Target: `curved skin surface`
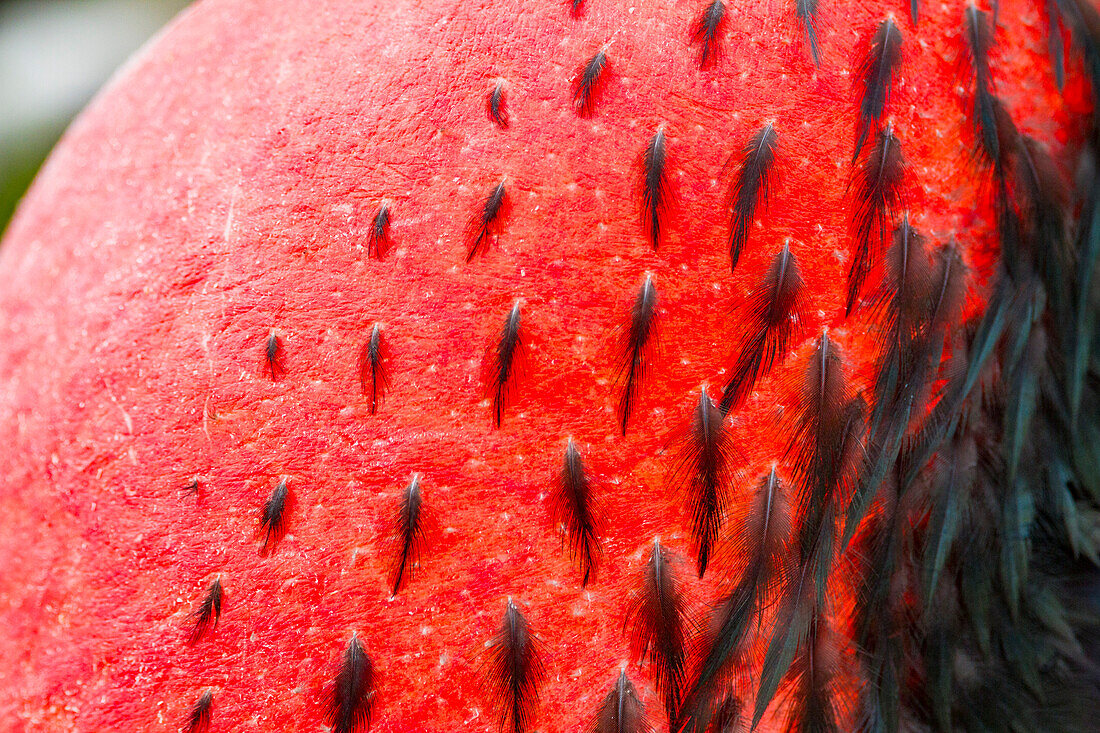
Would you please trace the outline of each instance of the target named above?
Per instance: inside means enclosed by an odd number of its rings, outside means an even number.
[[[822,67],[813,67],[792,3],[730,0],[715,65],[701,71],[689,36],[702,2],[589,0],[574,18],[567,3],[337,0],[205,0],[196,4],[128,65],[70,129],[20,208],[0,255],[0,622],[0,730],[155,731],[179,729],[203,690],[214,689],[213,731],[322,731],[328,692],[353,633],[375,663],[374,731],[495,731],[499,718],[485,678],[491,640],[511,596],[539,638],[546,675],[532,729],[556,732],[585,727],[624,664],[654,722],[664,718],[649,668],[631,663],[622,618],[656,537],[671,551],[695,615],[731,583],[739,560],[727,556],[696,581],[689,516],[668,478],[703,383],[718,400],[743,302],[788,239],[806,280],[804,316],[787,358],[763,380],[730,422],[742,478],[731,491],[734,521],[757,478],[785,456],[781,416],[794,400],[789,385],[825,326],[861,380],[874,353],[870,309],[842,318],[850,253],[848,180],[857,118],[856,63],[878,20],[894,12],[904,37],[904,58],[886,110],[907,161],[904,208],[933,245],[955,240],[981,283],[988,275],[994,222],[974,153],[960,3],[926,4],[915,28],[902,4],[823,2],[817,15]],[[1018,126],[1059,154],[1077,139],[1088,104],[1077,61],[1071,55],[1064,94],[1053,87],[1040,2],[1001,1],[994,76]],[[608,519],[599,571],[586,590],[551,514],[550,497],[569,436],[576,441]],[[776,177],[734,274],[729,271],[727,189],[745,140],[770,120],[779,134]],[[617,346],[646,273],[657,288],[659,336],[625,438],[618,423]],[[392,517],[413,473],[420,473],[426,527],[419,565],[391,599]],[[499,429],[483,383],[484,361],[518,298],[525,355]],[[664,242],[653,252],[641,223],[642,152],[658,128],[667,134],[669,207]],[[375,321],[382,324],[390,386],[374,416],[360,386],[359,355]],[[503,178],[508,200],[487,251],[466,263],[468,221]],[[608,62],[589,117],[572,106],[573,78],[605,43]],[[263,554],[260,511],[282,477],[289,487],[284,536]],[[194,613],[217,576],[226,592],[220,622],[204,639],[187,644]],[[367,258],[368,229],[383,198],[391,202],[390,251],[381,260]],[[485,103],[497,79],[505,80],[507,129],[489,120]],[[265,344],[272,331],[281,339],[283,374],[274,382],[266,371]]]

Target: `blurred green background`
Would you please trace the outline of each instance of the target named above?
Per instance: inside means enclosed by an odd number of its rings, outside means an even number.
[[[4,231],[17,204],[46,156],[71,120],[125,60],[190,1],[188,0],[0,0],[0,234]]]

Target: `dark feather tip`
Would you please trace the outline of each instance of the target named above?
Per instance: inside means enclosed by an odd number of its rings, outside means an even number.
[[[201,489],[201,483],[199,478],[195,477],[185,485],[183,489],[185,493],[194,494],[199,494]]]
[[[586,117],[593,113],[595,103],[603,84],[604,75],[607,65],[607,59],[606,48],[602,48],[593,55],[578,72],[575,81],[573,95],[573,105],[579,115]]]
[[[224,591],[219,577],[213,581],[208,590],[201,605],[194,615],[194,623],[188,639],[189,643],[195,643],[202,639],[206,634],[214,631],[220,618],[224,597]]]
[[[606,522],[594,494],[590,479],[586,473],[581,456],[571,437],[566,448],[563,464],[558,476],[557,484],[551,498],[553,517],[559,525],[565,527],[569,543],[571,560],[580,566],[583,573],[582,586],[586,587],[590,579],[594,578],[602,552],[601,539]]]
[[[521,336],[521,303],[516,301],[506,320],[491,354],[491,368],[489,390],[492,399],[495,426],[499,427],[502,422],[504,410],[515,390],[517,364],[523,355],[523,344]]]
[[[487,104],[487,113],[490,119],[502,130],[507,128],[509,123],[506,104],[505,93],[505,86],[503,80],[498,80],[488,95]]]
[[[786,355],[794,325],[801,321],[803,281],[797,259],[790,251],[788,243],[776,256],[763,280],[751,297],[747,322],[738,344],[737,355],[719,407],[723,415],[738,406],[753,389],[758,380],[770,372],[776,362],[782,360]]]
[[[489,194],[482,203],[478,211],[471,219],[467,228],[467,235],[468,245],[466,262],[472,261],[474,257],[487,251],[491,240],[497,236],[502,214],[507,202],[507,192],[505,182],[501,181]]]
[[[616,681],[599,706],[595,719],[589,729],[589,733],[649,733],[653,730],[647,718],[645,707],[638,696],[635,687],[627,677],[625,671],[621,671]]]
[[[525,733],[532,722],[538,701],[538,689],[546,675],[541,659],[538,639],[531,630],[528,622],[515,604],[509,598],[502,625],[491,643],[488,671],[489,683],[499,711],[499,726],[502,731],[509,730],[513,733]]]
[[[753,135],[741,152],[741,165],[730,194],[731,208],[729,243],[731,270],[735,270],[741,253],[750,233],[758,208],[767,206],[777,143],[777,133],[770,123]]]
[[[368,257],[375,259],[382,259],[388,253],[390,246],[389,230],[391,217],[390,203],[383,201],[373,219],[368,234]]]
[[[273,549],[285,532],[285,516],[288,494],[288,489],[286,479],[281,479],[263,507],[261,518],[261,530],[264,536],[262,551],[266,552]]]
[[[357,637],[353,637],[345,650],[339,670],[334,681],[327,706],[326,721],[333,733],[360,733],[369,729],[374,701],[374,664]]]
[[[714,63],[718,55],[718,35],[723,23],[727,10],[724,0],[713,0],[702,12],[695,22],[692,32],[692,42],[700,46],[698,66],[704,68]]]
[[[648,143],[643,156],[642,209],[642,225],[654,250],[658,250],[663,234],[663,222],[668,206],[668,181],[666,169],[667,154],[666,145],[666,137],[663,130],[658,130]]]
[[[624,385],[618,405],[618,414],[622,435],[626,434],[628,421],[632,413],[637,400],[639,391],[649,365],[651,347],[656,341],[657,296],[652,276],[648,274],[636,297],[632,308],[630,324],[620,346],[618,379]]]
[[[388,375],[385,365],[385,350],[381,335],[380,324],[374,323],[370,337],[361,350],[359,362],[359,374],[362,394],[368,397],[370,402],[370,413],[375,415],[385,392],[389,385]]]
[[[185,729],[186,733],[208,733],[212,720],[213,692],[208,690],[198,699],[189,712]]]
[[[820,66],[820,56],[818,44],[816,25],[816,16],[818,8],[818,0],[795,0],[796,13],[803,25],[808,46],[812,60],[815,66]]]
[[[397,595],[411,573],[411,569],[419,560],[423,536],[422,516],[421,512],[423,500],[420,485],[420,475],[415,473],[403,493],[393,523],[392,534],[399,549],[391,574],[392,597]]]
[[[283,346],[280,338],[276,333],[271,333],[266,341],[265,350],[265,370],[274,382],[285,373],[285,368],[283,362]]]
[[[864,283],[888,238],[888,227],[901,202],[905,163],[901,153],[900,143],[889,126],[877,134],[875,144],[858,167],[853,182],[855,188],[851,224],[851,230],[856,245],[849,271],[845,315],[850,315],[855,308]]]
[[[853,162],[858,158],[871,131],[877,128],[890,97],[893,80],[902,62],[902,36],[900,30],[892,18],[885,18],[879,25],[872,37],[858,72],[858,79],[861,86],[859,121],[857,125],[857,138],[853,155]]]
[[[676,718],[685,677],[686,643],[689,622],[685,614],[686,604],[667,552],[659,541],[655,541],[639,588],[633,593],[623,629],[629,629],[632,660],[645,661],[653,665],[657,689],[662,693],[670,721]]]
[[[972,116],[978,139],[979,150],[984,158],[993,165],[998,178],[1004,177],[1004,165],[1008,151],[1004,147],[1011,126],[1011,121],[997,96],[990,65],[990,57],[994,39],[993,23],[988,13],[979,9],[971,2],[964,11],[966,51],[973,75],[974,89]]]

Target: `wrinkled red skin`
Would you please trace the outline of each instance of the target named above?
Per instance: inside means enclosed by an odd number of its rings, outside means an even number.
[[[819,21],[823,64],[814,71],[791,7],[784,3],[731,2],[718,65],[701,73],[689,29],[704,2],[589,2],[576,20],[560,2],[517,3],[207,0],[189,10],[127,67],[69,130],[19,211],[0,253],[0,691],[0,730],[155,731],[177,729],[204,688],[215,689],[213,731],[322,730],[325,695],[346,642],[357,633],[379,669],[375,731],[489,731],[498,723],[481,668],[508,596],[515,598],[542,640],[546,675],[534,729],[559,732],[584,727],[629,654],[622,615],[655,536],[674,551],[696,613],[738,569],[729,556],[696,582],[686,512],[666,485],[676,443],[704,382],[717,398],[740,303],[788,237],[808,281],[806,317],[787,362],[765,380],[732,422],[750,480],[781,458],[786,439],[776,427],[789,382],[823,326],[846,348],[852,372],[864,373],[872,356],[870,316],[841,319],[849,250],[847,182],[856,115],[852,60],[883,15],[894,11],[905,36],[905,63],[888,108],[909,165],[906,204],[913,223],[938,244],[954,238],[983,279],[995,245],[973,158],[961,37],[962,3],[926,4],[917,30],[898,3],[822,3]],[[1064,96],[1053,88],[1039,3],[1002,0],[997,84],[1018,125],[1061,155],[1087,106],[1076,61]],[[610,519],[599,577],[584,591],[549,517],[548,493],[569,435],[578,441]],[[725,242],[728,157],[768,119],[780,133],[779,180],[732,277]],[[625,439],[616,426],[615,340],[646,272],[655,276],[662,339]],[[515,299],[522,299],[528,368],[498,430],[478,379],[484,355]],[[420,472],[434,528],[408,587],[390,600],[388,520],[412,472]],[[640,154],[660,124],[667,134],[674,205],[665,244],[653,253],[639,225]],[[464,265],[466,221],[501,177],[508,177],[511,208],[488,254]],[[376,320],[384,324],[392,386],[375,417],[359,389],[358,354]],[[579,65],[608,42],[609,74],[589,119],[571,108],[571,81]],[[260,555],[259,511],[281,475],[292,491],[286,535],[269,556]],[[208,639],[187,647],[191,615],[218,574],[228,593],[220,624]],[[381,262],[366,258],[367,228],[383,196],[393,201],[392,252]],[[486,119],[485,99],[497,76],[507,80],[508,130]],[[275,383],[264,374],[264,344],[272,328],[282,337],[286,374]],[[648,668],[629,666],[655,721],[663,719]],[[735,490],[735,510],[751,483],[747,478]],[[197,474],[199,495],[182,490]]]

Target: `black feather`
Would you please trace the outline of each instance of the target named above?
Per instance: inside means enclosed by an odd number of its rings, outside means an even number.
[[[392,596],[396,596],[411,572],[411,567],[419,561],[423,533],[422,518],[422,497],[419,474],[414,474],[403,494],[393,522],[392,534],[399,548],[398,554],[391,575]]]
[[[1044,9],[1047,19],[1048,50],[1051,58],[1052,69],[1054,73],[1057,87],[1061,92],[1064,87],[1065,77],[1064,46],[1062,36],[1062,22],[1061,13],[1058,6],[1058,0],[1046,0]]]
[[[489,118],[502,130],[508,127],[508,117],[504,92],[504,80],[498,80],[489,94],[487,101],[487,111]]]
[[[383,259],[388,252],[390,245],[389,229],[391,218],[390,202],[383,201],[374,217],[368,233],[368,258]]]
[[[524,733],[532,721],[538,700],[538,688],[544,679],[545,671],[541,661],[538,639],[532,632],[526,618],[509,598],[502,626],[491,643],[491,657],[488,670],[489,682],[499,708],[499,725],[502,730],[509,728],[514,733]]]
[[[902,60],[902,36],[899,28],[891,17],[881,21],[870,42],[867,52],[860,64],[858,78],[862,87],[860,103],[860,115],[857,127],[857,137],[853,155],[853,162],[857,160],[871,131],[878,129],[879,122],[890,97],[893,79],[899,68]]]
[[[752,390],[758,380],[769,373],[775,363],[785,357],[794,323],[801,320],[801,308],[803,281],[796,257],[790,252],[789,244],[785,244],[782,250],[777,254],[763,280],[752,296],[746,326],[738,343],[737,356],[726,384],[720,406],[721,413],[725,414],[740,404]]]
[[[573,95],[573,105],[579,115],[585,117],[592,114],[597,96],[602,86],[603,77],[607,64],[606,48],[600,48],[584,65],[577,73]]]
[[[767,206],[769,195],[769,185],[776,154],[777,134],[773,125],[769,123],[755,134],[743,149],[741,165],[730,197],[732,201],[729,241],[731,271],[735,270],[742,250],[748,239],[758,208]]]
[[[674,573],[670,559],[659,541],[655,540],[640,588],[634,592],[624,625],[630,627],[631,656],[636,661],[646,661],[654,667],[655,686],[663,695],[666,709],[670,722],[676,718],[684,682],[685,646],[689,622],[685,615],[686,603]]]
[[[796,8],[796,13],[803,25],[812,60],[815,66],[820,66],[819,50],[816,27],[816,16],[818,8],[818,0],[795,0]]]
[[[618,414],[622,433],[625,437],[628,422],[637,399],[641,384],[648,369],[649,347],[655,340],[656,332],[657,296],[651,275],[647,275],[634,301],[631,313],[631,321],[621,345],[618,378],[624,383],[618,406]]]
[[[220,578],[216,578],[211,584],[201,605],[194,615],[194,624],[189,636],[189,643],[194,643],[202,639],[207,633],[215,630],[220,617],[224,596],[224,592]]]
[[[277,334],[271,333],[266,341],[265,352],[265,370],[270,376],[272,381],[276,381],[278,377],[285,373],[285,369],[283,363],[283,349],[281,340]]]
[[[602,551],[600,540],[606,524],[604,517],[595,497],[580,454],[571,437],[565,451],[563,465],[559,473],[557,484],[551,498],[552,512],[555,521],[566,528],[569,540],[571,559],[580,566],[583,573],[582,587],[586,587],[589,580],[595,576]]]
[[[474,257],[487,251],[491,239],[497,236],[501,215],[507,200],[505,181],[501,181],[488,195],[482,203],[478,211],[471,219],[467,227],[467,234],[468,246],[466,262],[470,262]]]
[[[360,380],[362,393],[370,398],[370,413],[375,415],[385,390],[389,384],[387,371],[385,367],[384,350],[379,323],[374,323],[370,337],[361,350],[359,364]]]
[[[647,718],[644,705],[638,697],[634,686],[626,676],[625,671],[621,671],[619,676],[597,711],[596,717],[589,729],[589,733],[649,733],[653,730]]]
[[[761,478],[745,519],[737,528],[735,540],[731,548],[736,558],[744,558],[744,568],[737,583],[714,613],[710,634],[699,650],[702,661],[681,709],[679,729],[687,733],[704,733],[711,718],[711,711],[721,691],[721,684],[731,666],[745,656],[744,640],[751,623],[769,604],[777,582],[782,580],[787,562],[791,523],[785,491],[774,469]]]
[[[893,217],[900,203],[905,164],[898,140],[890,128],[877,132],[876,142],[859,167],[854,178],[855,191],[851,227],[856,246],[848,274],[848,288],[845,311],[846,317],[854,310],[862,287],[886,239],[888,223]]]
[[[919,0],[910,0],[910,8],[911,20],[915,28],[919,23]]]
[[[571,0],[571,12],[574,17],[578,16],[583,6],[584,0]]]
[[[357,733],[369,730],[375,694],[374,664],[357,637],[353,636],[346,649],[328,701],[326,720],[333,733]]]
[[[199,478],[195,477],[189,482],[185,485],[183,489],[185,493],[195,494],[199,494],[201,489],[201,484]]]
[[[493,402],[494,420],[497,427],[502,424],[503,412],[515,389],[515,374],[517,362],[522,356],[524,346],[521,337],[521,317],[520,302],[516,301],[507,318],[492,352],[491,363],[490,390]]]
[[[185,729],[186,733],[208,733],[212,720],[213,691],[208,690],[201,695],[189,712]]]
[[[801,652],[790,669],[791,696],[784,730],[788,733],[839,733],[838,711],[835,699],[833,659],[835,652],[827,648],[828,642],[822,634],[824,621],[820,614],[814,614],[811,619],[808,633],[801,646]]]
[[[723,421],[724,416],[711,400],[703,386],[693,416],[692,425],[682,443],[677,464],[671,476],[677,491],[684,496],[691,516],[692,533],[696,543],[698,576],[702,578],[719,537],[728,502],[728,493],[736,472],[733,461],[740,456],[731,441]]]
[[[692,42],[700,44],[699,67],[704,68],[714,61],[718,54],[717,36],[726,14],[727,9],[724,0],[713,0],[698,17],[693,28],[692,37]]]
[[[711,720],[710,733],[742,733],[742,719],[743,701],[732,693],[727,693],[717,706]]]
[[[658,130],[647,145],[643,158],[643,167],[644,173],[642,191],[642,224],[653,248],[657,250],[662,238],[662,223],[668,204],[668,183],[666,169],[666,138],[663,130]]]
[[[275,545],[283,536],[285,529],[285,513],[288,495],[288,489],[286,479],[281,479],[265,504],[261,516],[261,530],[264,536],[263,552],[267,552],[269,547],[273,550]]]
[[[971,2],[964,11],[966,43],[966,49],[974,77],[974,101],[973,120],[981,151],[988,160],[994,163],[998,177],[1003,176],[1001,143],[998,120],[998,101],[989,62],[990,52],[993,45],[994,29],[988,13],[979,9]]]

